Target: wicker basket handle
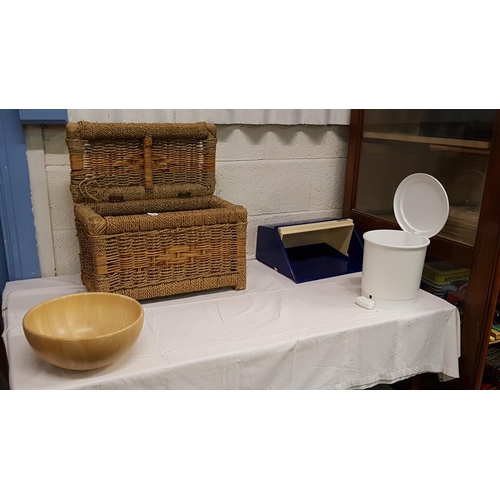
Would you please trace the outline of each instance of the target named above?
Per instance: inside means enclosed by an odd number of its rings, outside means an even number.
[[[152,137],[146,137],[143,139],[144,151],[144,165],[145,181],[145,185],[146,189],[152,189],[153,187],[152,159],[152,151],[151,153],[152,145]]]

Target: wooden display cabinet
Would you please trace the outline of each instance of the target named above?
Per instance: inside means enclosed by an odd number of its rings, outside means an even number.
[[[439,384],[435,388],[466,389],[480,389],[493,319],[500,286],[500,112],[496,110],[352,110],[351,115],[343,212],[343,216],[352,218],[359,233],[377,229],[400,229],[395,220],[393,209],[393,199],[397,187],[404,178],[413,173],[423,172],[432,175],[442,183],[448,194],[450,205],[448,221],[442,231],[432,239],[427,251],[427,260],[445,261],[455,266],[470,269],[466,298],[459,305],[462,320],[461,337],[460,379]]]

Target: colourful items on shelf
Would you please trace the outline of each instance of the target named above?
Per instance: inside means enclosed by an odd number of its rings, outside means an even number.
[[[445,261],[436,261],[434,262],[428,262],[424,264],[423,279],[436,285],[443,285],[449,283],[464,281],[468,281],[470,272],[470,270],[466,268],[457,268],[450,263]]]

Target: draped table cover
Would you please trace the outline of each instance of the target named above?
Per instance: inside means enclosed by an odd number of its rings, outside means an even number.
[[[225,289],[141,302],[145,313],[144,327],[138,340],[127,354],[111,365],[90,371],[71,371],[52,366],[38,357],[26,341],[22,328],[23,315],[33,306],[55,297],[87,291],[77,275],[8,282],[3,295],[4,340],[8,358],[11,389],[331,389],[361,389],[384,383],[391,383],[425,372],[439,373],[446,378],[458,378],[458,359],[460,355],[460,325],[458,309],[445,301],[420,290],[411,308],[396,310],[377,309],[367,310],[354,303],[361,290],[361,273],[297,284],[254,259],[249,259],[247,265],[247,288],[243,291]]]

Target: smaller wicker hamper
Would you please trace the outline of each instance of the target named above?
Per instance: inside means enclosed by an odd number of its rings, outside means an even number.
[[[191,124],[165,124],[121,123],[103,124],[80,122],[67,124],[66,140],[70,154],[71,174],[70,187],[74,202],[75,221],[79,243],[82,281],[89,291],[121,293],[139,300],[197,291],[228,287],[240,290],[246,287],[246,245],[247,213],[244,207],[233,204],[213,195],[215,183],[216,126],[202,122]]]

